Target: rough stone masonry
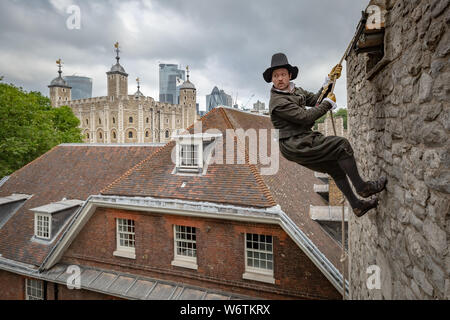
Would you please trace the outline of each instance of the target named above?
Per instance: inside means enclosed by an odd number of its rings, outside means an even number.
[[[450,194],[450,142],[450,66],[449,62],[450,42],[450,9],[449,0],[428,0],[392,1],[370,1],[383,7],[385,16],[384,55],[380,61],[369,61],[372,57],[366,53],[357,54],[354,50],[347,58],[347,77],[349,124],[349,135],[362,175],[366,179],[374,179],[384,174],[389,180],[386,191],[379,195],[380,201],[378,209],[370,212],[361,218],[351,217],[349,223],[350,289],[352,299],[450,299],[450,256],[449,252],[450,230],[449,214]],[[366,283],[371,274],[366,271],[372,264],[379,267],[381,278],[381,289],[369,289]]]

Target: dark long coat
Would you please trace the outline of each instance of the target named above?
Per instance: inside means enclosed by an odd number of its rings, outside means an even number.
[[[347,158],[353,155],[353,151],[347,139],[336,136],[324,136],[319,132],[311,130],[316,120],[328,112],[333,107],[328,101],[324,101],[318,106],[307,109],[306,106],[315,106],[321,91],[315,94],[296,87],[292,93],[284,92],[272,88],[269,109],[271,120],[275,129],[279,129],[279,146],[281,154],[288,160],[293,161],[310,169],[316,171],[330,174],[334,178],[341,178],[346,175],[340,168],[337,162],[338,160]]]

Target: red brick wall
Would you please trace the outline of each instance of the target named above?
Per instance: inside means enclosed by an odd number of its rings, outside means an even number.
[[[16,274],[11,273],[0,269],[0,300],[21,300],[25,299],[25,281],[23,276]]]
[[[66,252],[62,260],[64,262],[118,270],[135,274],[139,274],[211,288],[229,291],[241,294],[271,299],[290,298],[331,298],[339,299],[340,295],[325,277],[281,228],[275,225],[255,224],[215,219],[198,218],[152,213],[142,213],[123,210],[100,208],[93,215]],[[277,281],[274,285],[260,282],[241,279],[245,270],[244,251],[244,237],[246,232],[273,235],[274,261],[274,277]],[[170,265],[174,256],[173,231],[173,224],[196,227],[197,239],[197,257],[198,271]],[[116,246],[116,218],[135,219],[136,243],[136,260],[113,256]]]

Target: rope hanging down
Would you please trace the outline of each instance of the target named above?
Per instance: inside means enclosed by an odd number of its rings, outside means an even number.
[[[342,272],[343,300],[347,299],[346,298],[345,269],[345,262],[347,258],[347,255],[345,251],[345,200],[343,195],[341,200],[342,208],[342,225],[341,227],[342,231],[341,240],[342,248],[340,261],[342,264]],[[357,31],[352,40],[348,46],[344,54],[336,67],[342,67],[342,63],[349,53],[353,46],[355,42],[355,40],[359,38],[362,32],[366,25],[366,21],[367,21],[365,13],[363,11],[363,16],[357,28]],[[330,79],[328,83],[324,88],[319,96],[317,104],[320,104],[324,98],[330,93],[333,93],[335,88],[336,82],[339,77],[338,75],[332,72],[329,76]],[[334,135],[337,136],[332,110],[329,110],[332,123]]]

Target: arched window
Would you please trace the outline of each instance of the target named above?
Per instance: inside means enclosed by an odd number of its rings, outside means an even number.
[[[115,117],[113,117],[112,122],[113,120],[113,124],[115,124]]]
[[[99,132],[99,138],[102,139],[102,134],[103,133]]]
[[[113,138],[116,139],[116,134],[117,133],[113,132]]]
[[[133,117],[129,117],[129,123],[133,123]]]
[[[99,118],[99,124],[101,124],[101,118]]]
[[[147,117],[146,119],[146,123],[149,123],[149,118]]]
[[[128,134],[128,136],[130,139],[133,138],[133,133],[131,130]]]
[[[147,131],[146,130],[145,137],[149,137],[149,132]]]
[[[89,123],[89,121],[90,120],[86,119],[86,125],[90,124]]]
[[[89,133],[86,134],[87,138],[88,140],[90,136],[89,137]]]
[[[169,130],[166,130],[165,135],[166,138],[169,138]]]

